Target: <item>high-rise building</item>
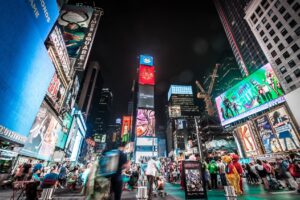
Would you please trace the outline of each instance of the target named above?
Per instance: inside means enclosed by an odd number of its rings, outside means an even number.
[[[300,24],[299,20],[300,10],[300,1],[291,0],[281,1],[255,0],[248,4],[245,10],[246,14],[245,18],[259,44],[265,53],[269,62],[281,83],[282,86],[286,93],[288,93],[300,87]]]
[[[262,50],[259,46],[254,36],[246,22],[244,18],[245,15],[244,8],[250,0],[214,0],[215,5],[217,9],[219,16],[232,49],[240,69],[243,76],[247,76],[255,71],[262,66],[268,62]]]

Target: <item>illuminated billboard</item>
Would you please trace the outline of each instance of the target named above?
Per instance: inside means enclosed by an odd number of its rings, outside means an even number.
[[[154,88],[153,86],[145,85],[141,85],[139,86],[138,99],[138,107],[143,108],[154,108]]]
[[[147,66],[144,65],[140,65],[139,70],[139,84],[146,85],[154,85],[155,83],[154,69],[156,68]]]
[[[132,123],[131,120],[132,122],[131,118],[132,120],[131,116],[123,116],[122,123],[122,127],[121,134],[122,142],[128,142],[130,140],[131,126]]]
[[[153,57],[151,56],[144,55],[140,55],[140,65],[144,65],[153,66]]]
[[[61,82],[57,74],[58,73],[55,73],[52,79],[48,88],[47,95],[52,105],[55,109],[55,110],[59,112],[62,105],[66,90],[64,86]]]
[[[138,137],[140,138],[136,138],[136,146],[157,146],[157,138],[145,137]]]
[[[29,1],[1,1],[0,14],[2,20],[0,30],[1,37],[0,60],[0,136],[18,143],[25,144],[27,136],[38,112],[47,90],[49,84],[54,73],[54,68],[44,44],[46,34],[47,36],[55,21],[59,11],[54,9],[56,5],[56,1],[45,0],[44,11],[41,6],[41,1],[35,0],[31,2],[37,7],[34,9],[30,6]],[[47,21],[45,21],[45,9],[47,12]],[[39,13],[38,17],[35,13]]]
[[[136,122],[136,133],[137,137],[141,137],[148,136],[152,137],[155,136],[155,112],[152,110],[142,109],[138,109],[137,113]]]
[[[255,138],[254,137],[253,132],[250,126],[246,123],[236,128],[236,131],[239,138],[243,147],[246,157],[249,157],[258,155],[258,148],[256,144]]]
[[[169,90],[168,93],[168,100],[170,99],[171,95],[176,94],[189,95],[193,95],[192,86],[180,85],[171,85]]]
[[[49,107],[45,102],[43,102],[31,128],[29,136],[25,144],[20,153],[23,155],[34,157],[41,159],[48,160],[50,159],[54,151],[58,133],[62,131],[62,127]]]
[[[167,107],[169,108],[169,116],[170,118],[174,118],[181,117],[181,108],[178,104],[177,106],[171,106]]]
[[[283,91],[275,74],[270,64],[266,64],[266,65],[259,69],[251,75],[246,78],[231,88],[221,95],[216,98],[216,104],[218,112],[222,125],[225,125],[255,113],[263,110],[280,103],[284,102]]]
[[[272,126],[280,142],[281,148],[282,146],[283,151],[295,150],[300,148],[299,139],[299,133],[297,133],[293,123],[285,108],[281,107],[269,113],[268,114]]]

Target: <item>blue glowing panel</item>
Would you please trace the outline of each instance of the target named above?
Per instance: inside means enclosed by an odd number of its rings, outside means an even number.
[[[1,56],[0,63],[0,124],[1,130],[11,131],[14,135],[18,135],[22,139],[15,137],[10,139],[23,143],[27,136],[37,113],[46,93],[49,84],[54,73],[54,68],[49,57],[40,33],[41,32],[33,21],[28,10],[28,6],[25,1],[14,0],[10,1],[3,1],[0,7],[0,14],[2,21],[0,25],[1,42],[0,55]],[[3,131],[0,131],[0,136],[4,136]]]
[[[140,55],[140,65],[144,65],[153,66],[153,57],[151,56],[144,55]]]
[[[171,85],[169,90],[168,93],[168,100],[169,100],[172,94],[182,94],[193,95],[192,86],[180,85]]]

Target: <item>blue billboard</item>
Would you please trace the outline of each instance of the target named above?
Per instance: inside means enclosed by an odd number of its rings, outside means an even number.
[[[24,143],[37,113],[46,93],[49,84],[54,73],[54,68],[44,44],[44,40],[41,36],[41,32],[45,31],[44,35],[48,34],[46,30],[41,30],[32,19],[32,12],[29,10],[28,5],[25,1],[14,0],[10,1],[5,1],[1,2],[0,10],[0,14],[2,21],[0,27],[1,40],[0,57],[0,120],[0,135],[20,143]]]
[[[169,100],[172,94],[182,94],[193,95],[192,86],[184,85],[171,85],[169,90],[168,93],[168,100]]]
[[[140,65],[144,65],[153,66],[153,57],[151,56],[144,55],[140,55]]]

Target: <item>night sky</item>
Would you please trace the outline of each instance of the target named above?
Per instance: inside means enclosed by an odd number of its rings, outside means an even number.
[[[112,89],[114,96],[114,102],[113,106],[114,117],[120,116],[127,113],[127,104],[130,99],[130,90],[134,79],[136,75],[136,69],[138,66],[138,55],[143,54],[148,54],[153,56],[156,69],[156,77],[155,102],[158,124],[164,126],[164,106],[167,102],[167,92],[171,83],[182,84],[193,84],[197,79],[201,81],[203,76],[211,71],[215,64],[227,56],[233,56],[230,47],[214,6],[213,2],[209,0],[203,1],[178,1],[133,1],[123,0],[118,2],[106,0],[107,1],[96,1],[96,6],[100,7],[104,9],[104,15],[101,19],[90,59],[99,61],[104,79],[104,86]]]

